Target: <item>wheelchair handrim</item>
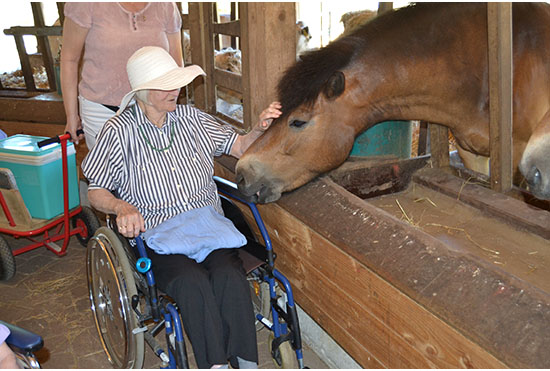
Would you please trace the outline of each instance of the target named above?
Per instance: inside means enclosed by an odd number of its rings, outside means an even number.
[[[133,277],[125,277],[118,263],[113,261],[118,257],[106,236],[99,234],[93,237],[88,246],[87,264],[89,293],[94,318],[101,342],[110,362],[116,367],[123,368],[141,367],[140,360],[136,360],[136,342],[143,342],[143,334],[134,335],[132,331],[136,326],[135,315],[130,306],[130,298],[136,292]]]

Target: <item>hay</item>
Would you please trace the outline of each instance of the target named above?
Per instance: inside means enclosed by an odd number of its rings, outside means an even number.
[[[453,227],[440,224],[436,223],[427,223],[426,226],[431,226],[443,228],[447,230],[447,232],[454,231],[463,232],[466,237],[469,241],[477,247],[486,252],[490,253],[492,257],[498,257],[500,254],[500,252],[495,250],[490,249],[485,247],[473,240],[471,236],[465,229],[461,228]]]
[[[399,202],[398,198],[397,200],[396,198],[396,202],[403,215],[409,224],[414,225],[413,220],[410,218],[409,217]]]
[[[418,202],[426,201],[430,203],[433,206],[437,208],[437,206],[431,199],[427,197],[422,197],[424,198],[418,198],[414,200],[415,203]]]

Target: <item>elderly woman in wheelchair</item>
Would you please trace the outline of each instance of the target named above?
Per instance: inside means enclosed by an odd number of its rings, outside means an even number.
[[[228,360],[233,367],[256,368],[258,362],[254,316],[246,274],[236,248],[245,244],[246,240],[224,216],[213,176],[213,157],[228,154],[238,157],[268,128],[272,120],[280,116],[280,104],[274,101],[260,116],[260,124],[247,135],[239,135],[229,126],[220,124],[211,116],[191,106],[176,104],[180,89],[205,72],[198,66],[179,67],[167,52],[157,47],[145,47],[138,50],[128,61],[127,70],[132,89],[123,99],[117,114],[104,125],[94,146],[83,162],[82,169],[89,182],[88,196],[92,206],[103,213],[115,215],[118,234],[131,239],[142,235],[145,241],[143,248],[150,260],[157,286],[175,300],[180,312],[185,330],[191,342],[197,364],[201,368],[227,368]],[[104,288],[97,295],[101,304],[110,304],[112,294],[104,281]],[[131,306],[136,310],[138,297],[129,287]],[[124,355],[119,366],[142,366],[127,361],[128,356]],[[117,287],[123,286],[127,282],[119,282]],[[136,103],[129,105],[134,96]],[[131,329],[135,334],[141,330]]]

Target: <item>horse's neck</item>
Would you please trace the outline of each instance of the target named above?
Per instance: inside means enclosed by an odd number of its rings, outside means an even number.
[[[394,120],[419,120],[442,124],[453,130],[462,126],[467,122],[480,122],[486,113],[481,110],[473,113],[471,107],[464,109],[468,103],[461,97],[455,97],[454,93],[445,90],[447,85],[441,82],[434,84],[427,82],[423,84],[418,83],[418,78],[408,80],[389,75],[384,75],[384,66],[379,66],[379,69],[374,68],[378,73],[368,73],[356,71],[350,74],[351,80],[349,86],[348,98],[352,102],[351,106],[356,107],[357,111],[353,114],[364,119],[357,121],[356,130],[356,135],[380,122]],[[371,64],[368,70],[373,70]]]

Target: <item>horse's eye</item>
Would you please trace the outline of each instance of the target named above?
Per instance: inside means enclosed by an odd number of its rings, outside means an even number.
[[[302,126],[307,123],[306,121],[296,120],[292,120],[290,124],[291,127],[296,127],[298,128]]]

